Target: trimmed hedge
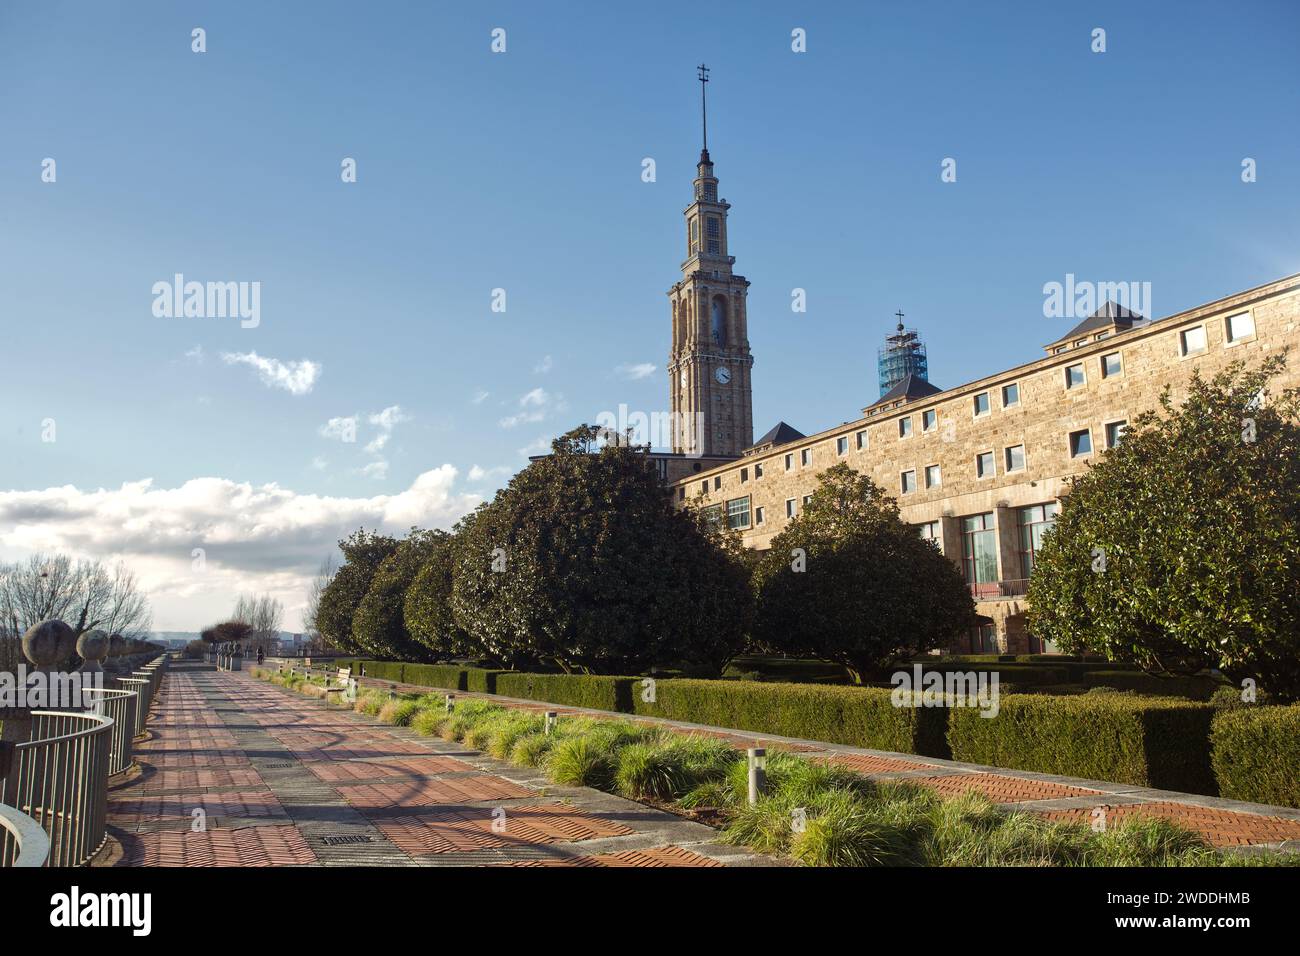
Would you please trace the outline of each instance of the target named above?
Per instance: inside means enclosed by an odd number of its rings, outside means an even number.
[[[507,672],[496,672],[495,692],[503,696],[542,701],[569,706],[623,712],[631,712],[633,686],[640,678],[615,676],[563,674],[538,674]]]
[[[901,665],[893,670],[905,670],[911,673],[911,667],[917,663],[921,664],[923,671],[989,673],[998,672],[999,681],[1024,685],[1040,685],[1063,684],[1073,682],[1069,669],[1063,666],[1054,666],[1023,664],[1011,662],[940,661],[936,662],[913,661],[911,665]]]
[[[1195,676],[1161,677],[1137,671],[1093,670],[1083,675],[1080,682],[1089,687],[1104,686],[1113,687],[1119,690],[1134,690],[1143,694],[1182,697],[1200,701],[1208,701],[1217,687],[1222,686],[1222,682],[1208,676]]]
[[[402,681],[405,683],[450,690],[467,690],[466,670],[456,665],[440,664],[418,664],[408,663],[404,665]]]
[[[397,682],[403,682],[403,667],[415,665],[405,665],[400,662],[385,662],[366,660],[359,662],[366,677]]]
[[[1222,796],[1238,800],[1300,808],[1300,706],[1255,706],[1219,711],[1213,720],[1211,750],[1214,773]]]
[[[464,682],[460,689],[472,692],[496,694],[497,690],[497,679],[500,675],[511,673],[507,671],[492,670],[480,668],[467,668],[461,672]]]
[[[654,702],[643,701],[643,688],[637,687],[632,699],[634,714],[896,752],[941,757],[949,756],[945,734],[947,707],[920,708],[894,707],[889,689],[764,682],[674,679],[656,681]]]
[[[976,710],[954,708],[950,713],[948,737],[953,759],[1006,768],[1072,776],[1209,795],[1217,793],[1209,756],[1209,734],[1215,708],[1203,703],[1113,694],[1071,696],[1021,695],[1003,697],[997,717],[983,719]]]

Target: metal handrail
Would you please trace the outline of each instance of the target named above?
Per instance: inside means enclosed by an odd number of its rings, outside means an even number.
[[[109,775],[116,775],[133,767],[133,742],[136,731],[136,719],[139,695],[135,691],[117,690],[105,688],[88,688],[84,693],[92,696],[91,702],[94,712],[112,718],[114,723],[110,748]]]
[[[151,703],[150,684],[147,678],[127,677],[116,678],[121,688],[135,692],[137,697],[134,733],[135,739],[143,736],[146,730],[145,726]]]
[[[40,867],[45,865],[50,851],[50,840],[43,828],[32,818],[13,808],[0,803],[0,868],[13,867]]]
[[[0,802],[11,806],[37,821],[49,836],[50,848],[47,861],[50,866],[79,866],[89,861],[102,847],[106,837],[107,790],[114,719],[97,714],[55,711],[32,711],[32,740],[17,744],[12,767],[0,784]],[[0,857],[8,851],[0,844]],[[8,844],[8,832],[2,838]]]

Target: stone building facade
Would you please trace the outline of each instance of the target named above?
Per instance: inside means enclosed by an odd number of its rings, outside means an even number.
[[[817,486],[819,473],[841,461],[866,474],[897,498],[903,518],[961,566],[986,623],[952,652],[1049,653],[1024,627],[1025,592],[1037,545],[1054,518],[1071,476],[1078,475],[1122,438],[1124,426],[1143,410],[1155,408],[1166,384],[1177,399],[1195,368],[1208,377],[1238,358],[1254,364],[1284,348],[1300,346],[1300,274],[1231,295],[1154,322],[1108,303],[1046,348],[1046,357],[943,391],[919,379],[902,382],[850,422],[806,437],[783,423],[737,458],[677,478],[671,485],[678,505],[717,509],[718,518],[741,531],[746,546],[765,550]],[[1293,359],[1277,387],[1300,386],[1300,348],[1293,348]]]

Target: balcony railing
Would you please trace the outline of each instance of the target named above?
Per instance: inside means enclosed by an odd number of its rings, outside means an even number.
[[[987,600],[1001,598],[1020,597],[1027,594],[1028,579],[1010,579],[994,582],[985,582],[968,584],[972,595],[977,600]]]
[[[35,820],[12,807],[0,804],[0,868],[15,867],[40,867],[46,864],[50,848],[49,836]]]
[[[34,820],[49,836],[49,866],[82,866],[102,848],[106,834],[107,788],[114,720],[98,714],[55,711],[32,711],[31,741],[16,744],[11,770],[0,783],[0,801]],[[5,842],[11,838],[6,827]]]

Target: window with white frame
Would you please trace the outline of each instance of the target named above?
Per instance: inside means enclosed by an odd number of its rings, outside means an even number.
[[[934,464],[925,467],[924,472],[925,485],[927,489],[932,489],[941,485],[942,478],[940,465]]]
[[[1021,470],[1025,467],[1025,449],[1023,444],[1005,447],[1005,471],[1010,472]]]
[[[923,432],[929,432],[934,430],[937,425],[937,411],[933,409],[922,411],[922,422]]]
[[[1119,420],[1105,424],[1106,448],[1111,449],[1119,445],[1123,437],[1127,427],[1127,420]]]
[[[980,417],[989,413],[990,409],[990,401],[988,392],[981,392],[973,396],[973,411],[974,417]]]
[[[869,436],[867,430],[863,430],[856,433],[856,442],[858,450],[866,450],[869,446]]]
[[[1086,429],[1075,431],[1069,433],[1069,441],[1070,455],[1075,458],[1085,456],[1091,454],[1092,448],[1090,431]]]
[[[912,435],[912,420],[910,416],[906,416],[899,419],[898,424],[899,437],[904,439]]]
[[[901,493],[906,495],[912,493],[916,490],[916,471],[913,469],[902,472],[900,476],[900,481]]]
[[[1012,383],[1002,387],[1001,393],[1002,397],[1002,403],[1004,408],[1013,406],[1019,404],[1019,392],[1018,383]]]
[[[807,467],[811,462],[811,456],[812,454],[811,449],[804,449],[800,451],[801,466]]]
[[[1101,356],[1101,371],[1103,378],[1110,378],[1121,374],[1122,370],[1122,364],[1119,352],[1114,352]]]
[[[1180,351],[1181,355],[1186,356],[1205,351],[1206,347],[1206,334],[1204,326],[1198,326],[1180,331],[1179,335]]]
[[[836,444],[837,454],[842,456],[847,453],[849,445],[848,442],[848,438],[846,436],[837,438]]]
[[[1246,340],[1255,334],[1255,327],[1252,315],[1248,312],[1243,312],[1235,315],[1228,316],[1225,321],[1225,335],[1227,343],[1232,344]]]
[[[763,506],[759,506],[754,509],[754,517],[756,525],[761,525],[765,523],[765,510]]]
[[[796,515],[797,500],[793,498],[785,500],[785,509],[787,518],[793,519]]]
[[[1077,363],[1066,367],[1064,371],[1065,377],[1065,386],[1068,390],[1082,385],[1086,382],[1083,363]]]
[[[976,468],[977,478],[987,478],[995,475],[995,466],[994,455],[992,451],[980,453],[976,457]]]

